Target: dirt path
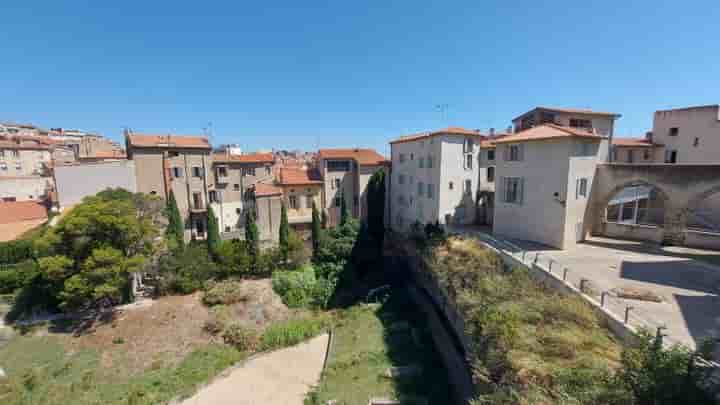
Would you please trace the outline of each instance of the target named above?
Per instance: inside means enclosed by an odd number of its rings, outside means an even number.
[[[201,390],[192,397],[182,402],[181,405],[292,405],[302,405],[304,397],[311,387],[319,382],[328,342],[328,335],[324,334],[296,346],[276,351],[251,360],[241,367],[234,370],[228,375],[217,380]]]

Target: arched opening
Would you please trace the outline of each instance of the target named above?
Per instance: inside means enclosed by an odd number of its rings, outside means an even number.
[[[687,212],[687,228],[690,230],[706,232],[720,233],[720,188],[706,193],[704,193],[689,204]]]
[[[605,215],[606,222],[627,225],[641,225],[661,227],[663,226],[665,214],[665,199],[661,190],[654,186],[647,184],[631,184],[623,187],[613,194],[609,200],[606,208]]]

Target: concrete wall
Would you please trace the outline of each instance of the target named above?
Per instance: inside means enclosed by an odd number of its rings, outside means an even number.
[[[685,245],[689,247],[707,249],[716,250],[720,250],[720,233],[703,232],[691,230],[686,230],[685,235]]]
[[[624,224],[620,223],[604,222],[601,227],[599,233],[604,236],[622,239],[644,241],[648,241],[658,243],[662,242],[663,236],[663,229],[659,227],[635,224]]]
[[[653,142],[665,145],[660,156],[664,156],[664,150],[677,150],[677,164],[720,164],[720,108],[716,105],[712,106],[660,111],[654,113],[653,132]],[[672,127],[678,128],[678,136],[669,136]],[[694,138],[699,138],[696,146]]]
[[[33,177],[4,178],[0,177],[0,200],[9,199],[13,199],[16,201],[28,201],[43,200],[47,197],[48,193],[53,187],[53,179],[50,177],[31,176]]]
[[[83,164],[67,166],[60,166],[55,168],[55,179],[60,209],[79,203],[84,197],[94,195],[107,188],[122,188],[132,192],[137,192],[135,172],[135,162],[131,160],[117,161],[103,163]]]

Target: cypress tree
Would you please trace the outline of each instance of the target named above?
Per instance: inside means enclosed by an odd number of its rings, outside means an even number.
[[[344,192],[342,192],[341,195],[341,212],[340,225],[345,225],[347,222],[349,218],[349,214],[347,204],[344,196]]]
[[[166,213],[168,217],[168,226],[166,230],[166,235],[168,238],[176,241],[181,250],[184,246],[184,224],[173,192],[171,189],[166,209]]]
[[[382,243],[383,239],[385,226],[384,222],[385,206],[385,173],[382,169],[372,175],[368,183],[368,191],[367,195],[368,207],[367,218],[368,230],[372,236],[377,242]]]
[[[259,242],[258,229],[255,220],[254,210],[248,209],[245,214],[245,238],[247,245],[251,263],[251,267],[253,272],[257,270],[257,266],[259,251]]]
[[[312,207],[312,221],[311,236],[313,253],[313,257],[317,257],[320,245],[320,241],[321,225],[318,211],[315,203],[313,200]]]
[[[213,258],[217,259],[217,254],[218,254],[221,242],[219,230],[219,225],[216,217],[212,208],[208,205],[207,214],[207,238],[206,240],[209,252]]]
[[[323,229],[327,229],[328,221],[328,219],[327,214],[325,210],[323,210],[321,216],[321,224]]]
[[[281,206],[281,218],[279,228],[279,245],[283,260],[287,262],[289,249],[288,243],[289,237],[289,227],[287,215],[287,208],[285,203],[283,202]]]

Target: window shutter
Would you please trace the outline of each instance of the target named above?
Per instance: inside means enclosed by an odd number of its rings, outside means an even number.
[[[502,146],[501,146],[503,150],[503,160],[508,161],[509,161],[509,152],[510,146],[508,145],[504,145]]]
[[[524,144],[519,144],[518,147],[519,151],[518,152],[518,160],[520,161],[524,161]]]
[[[577,180],[576,178],[576,188],[575,199],[577,200],[579,198],[580,190],[580,181],[582,181],[578,178]]]
[[[524,178],[520,178],[519,181],[519,192],[518,203],[521,204],[523,203],[524,199]]]
[[[505,183],[505,177],[500,176],[499,181],[496,185],[496,192],[500,197],[500,201],[505,202],[506,202],[505,193],[504,195]]]

